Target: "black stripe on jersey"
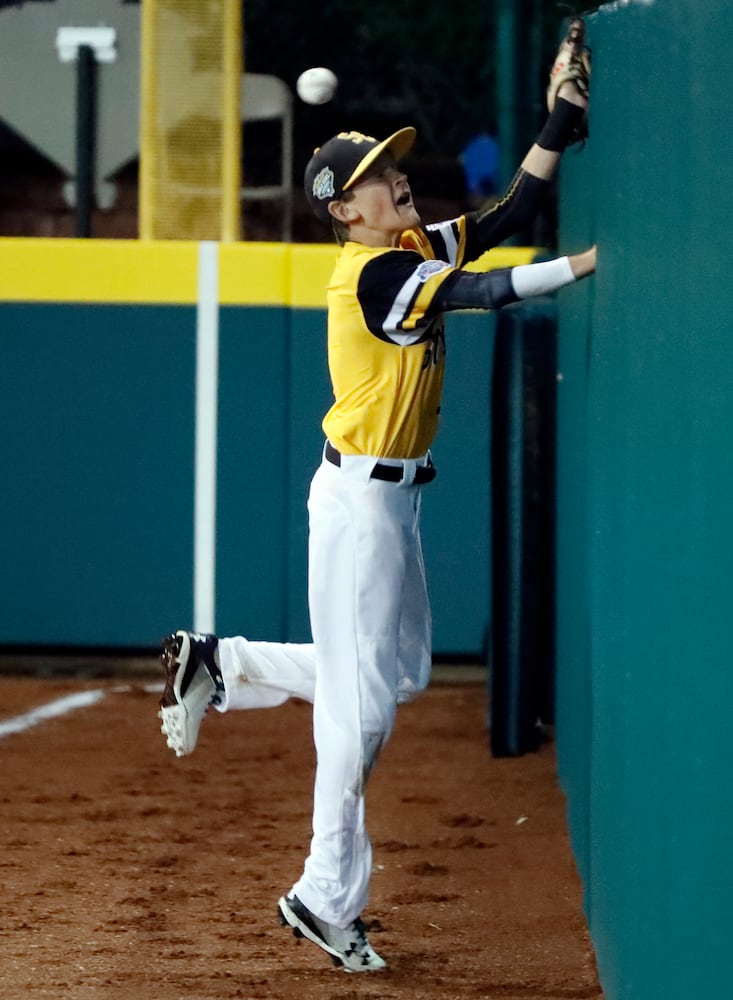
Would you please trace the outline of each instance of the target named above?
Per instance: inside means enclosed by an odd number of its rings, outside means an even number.
[[[388,320],[394,335],[399,336],[405,318],[409,316],[416,300],[425,285],[418,281],[405,302],[400,302],[398,315],[394,315],[397,301],[405,294],[405,288],[412,281],[418,268],[427,264],[425,260],[419,253],[408,250],[392,250],[380,255],[366,263],[360,275],[357,290],[357,296],[367,327],[372,334],[381,340],[390,343],[399,343],[385,326]],[[406,331],[410,336],[410,343],[420,343],[431,338],[433,334],[433,324],[439,312],[431,304],[415,329]]]

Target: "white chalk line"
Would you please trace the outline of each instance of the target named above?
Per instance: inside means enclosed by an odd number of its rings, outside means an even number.
[[[77,709],[95,704],[105,696],[105,691],[98,689],[67,695],[45,705],[41,706],[21,715],[0,722],[0,738],[10,735],[26,731],[44,721],[62,716]]]
[[[62,716],[81,708],[88,707],[97,703],[105,697],[107,693],[117,693],[131,691],[130,685],[120,685],[106,691],[102,689],[96,689],[69,694],[21,715],[0,722],[0,738],[26,731],[45,721]],[[145,684],[144,690],[151,693],[163,691],[164,684]]]

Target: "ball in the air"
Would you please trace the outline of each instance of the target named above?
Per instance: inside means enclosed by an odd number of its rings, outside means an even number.
[[[331,100],[336,90],[338,83],[337,77],[331,70],[325,67],[314,67],[304,71],[297,79],[296,88],[299,96],[306,104],[317,105],[324,104]]]

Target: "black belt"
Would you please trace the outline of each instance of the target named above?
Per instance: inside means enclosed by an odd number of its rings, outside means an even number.
[[[389,482],[398,483],[403,479],[404,469],[403,465],[388,465],[377,462],[371,471],[370,478]],[[436,470],[428,457],[429,465],[417,466],[412,484],[421,485],[432,481],[436,475]],[[325,448],[325,456],[328,461],[336,466],[341,466],[341,453],[327,440]]]

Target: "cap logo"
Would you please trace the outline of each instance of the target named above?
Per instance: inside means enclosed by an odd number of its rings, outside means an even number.
[[[362,142],[377,143],[377,140],[373,137],[357,131],[351,131],[349,132],[344,132],[338,133],[337,138],[343,140],[358,144]]]
[[[327,166],[320,170],[313,180],[312,191],[314,197],[320,200],[328,198],[335,198],[334,175],[333,170]]]

